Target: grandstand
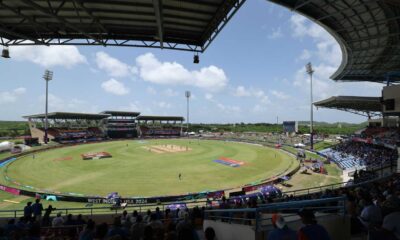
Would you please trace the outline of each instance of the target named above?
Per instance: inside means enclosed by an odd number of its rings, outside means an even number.
[[[182,136],[183,123],[184,119],[183,117],[175,116],[147,116],[141,115],[136,118],[138,125],[139,136],[144,138],[149,137],[173,137]]]
[[[138,136],[137,129],[136,120],[135,122],[136,117],[140,115],[140,112],[113,111],[104,111],[100,114],[106,114],[110,115],[108,118],[104,119],[104,128],[106,133],[109,138],[133,138]]]
[[[111,116],[107,114],[93,114],[81,113],[59,112],[48,113],[48,120],[49,124],[48,131],[48,139],[61,143],[67,143],[86,142],[103,140],[105,137],[102,127],[102,120]],[[28,120],[32,138],[38,138],[40,142],[44,141],[44,130],[45,114],[38,114],[34,115],[23,116]]]

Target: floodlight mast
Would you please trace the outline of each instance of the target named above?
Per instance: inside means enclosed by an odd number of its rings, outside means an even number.
[[[311,62],[309,62],[306,66],[306,70],[310,77],[310,149],[313,150],[313,113],[313,76],[314,70],[313,70]]]
[[[187,122],[187,132],[186,130],[188,137],[189,135],[189,100],[191,96],[191,92],[189,91],[185,91],[185,96],[187,100],[187,120],[186,118]]]
[[[53,72],[49,70],[45,70],[45,72],[43,76],[43,78],[46,82],[46,87],[45,112],[45,123],[44,130],[45,128],[44,143],[47,144],[48,142],[48,82],[52,80],[53,76]]]

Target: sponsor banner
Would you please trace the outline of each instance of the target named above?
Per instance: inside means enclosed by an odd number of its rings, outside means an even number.
[[[18,189],[13,188],[1,185],[0,186],[0,190],[10,193],[14,195],[20,195],[20,190]]]

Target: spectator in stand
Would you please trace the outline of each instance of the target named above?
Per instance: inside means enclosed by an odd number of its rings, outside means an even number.
[[[135,223],[133,223],[130,229],[131,236],[132,240],[141,240],[144,236],[144,230],[146,226],[146,224],[142,222],[142,216],[140,215],[139,214],[136,218],[136,219]]]
[[[147,224],[152,227],[154,231],[163,229],[163,225],[161,221],[157,219],[157,216],[154,212],[152,215],[151,213],[150,222]]]
[[[156,211],[155,212],[157,220],[161,220],[163,217],[163,216],[162,212],[161,212],[159,207],[156,207]]]
[[[76,221],[75,222],[76,225],[82,225],[86,224],[86,221],[83,219],[82,214],[79,214],[77,217]]]
[[[50,216],[52,211],[57,209],[55,208],[53,208],[52,205],[49,205],[48,208],[45,209],[45,212],[42,219],[42,225],[45,226],[49,226],[50,224]]]
[[[149,223],[150,221],[151,214],[151,210],[149,209],[148,209],[145,218],[144,216],[144,221],[145,223]]]
[[[280,239],[289,240],[295,240],[297,239],[296,232],[288,227],[282,215],[277,214],[273,214],[271,219],[274,229],[269,232],[267,239],[270,240],[282,240]]]
[[[146,226],[144,229],[143,240],[155,240],[153,230],[151,226]]]
[[[67,220],[65,221],[63,225],[67,225],[72,226],[70,225],[75,225],[75,221],[73,220],[73,216],[72,214],[68,214],[67,216]]]
[[[129,229],[131,225],[130,217],[128,216],[128,212],[125,210],[124,210],[122,215],[121,218],[121,224],[127,229]]]
[[[131,224],[137,223],[136,222],[138,216],[138,214],[137,210],[134,210],[132,214],[132,216],[130,220]]]
[[[62,216],[61,212],[60,212],[56,214],[58,215],[52,220],[52,226],[54,227],[58,227],[63,225],[64,221],[64,220]]]
[[[393,203],[391,211],[393,211],[392,212],[385,216],[383,220],[382,229],[386,232],[388,236],[387,239],[390,239],[389,236],[393,238],[394,239],[400,239],[400,206],[398,202],[394,204]]]
[[[33,211],[32,208],[32,202],[28,202],[26,206],[24,208],[24,216],[27,221],[30,221],[32,218]]]
[[[43,205],[40,203],[40,199],[36,199],[35,202],[36,203],[32,205],[32,209],[34,217],[35,220],[40,221],[41,221],[42,213],[43,209]]]
[[[330,238],[328,233],[324,227],[318,224],[315,218],[313,211],[309,209],[301,209],[298,214],[301,218],[302,223],[306,226],[301,227],[298,232],[297,235],[298,240],[330,240]]]
[[[124,239],[128,237],[128,232],[122,226],[121,222],[121,218],[120,217],[116,217],[115,219],[114,217],[114,222],[112,226],[109,230],[107,234],[108,239],[109,238],[113,237],[118,236]]]
[[[369,195],[365,195],[367,196],[364,196],[362,200],[363,200],[364,207],[362,210],[359,218],[364,227],[368,229],[368,228],[378,226],[380,225],[382,220],[382,216],[381,209],[373,203],[372,199]]]
[[[176,226],[175,223],[171,222],[167,225],[167,231],[166,235],[165,240],[176,240],[177,238]]]
[[[95,222],[93,220],[89,219],[86,226],[84,228],[80,233],[79,236],[79,240],[90,240],[94,239],[95,235]]]
[[[103,223],[101,224],[96,226],[95,240],[96,239],[100,239],[98,240],[106,239],[106,236],[108,232],[108,227],[107,223]]]
[[[211,227],[207,227],[205,231],[205,239],[208,240],[215,240],[216,235],[214,229]]]

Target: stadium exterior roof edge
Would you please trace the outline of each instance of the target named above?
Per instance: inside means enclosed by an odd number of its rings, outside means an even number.
[[[48,118],[51,119],[94,119],[98,120],[106,118],[110,116],[109,114],[101,114],[87,113],[83,113],[63,112],[50,112],[52,113],[48,113]],[[23,118],[43,119],[45,118],[45,114],[33,114],[35,115],[31,115],[23,116]]]

